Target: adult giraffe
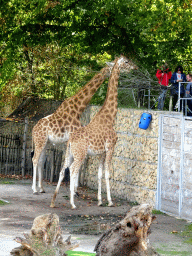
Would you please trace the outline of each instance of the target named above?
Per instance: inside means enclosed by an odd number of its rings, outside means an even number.
[[[42,167],[43,167],[46,148],[48,141],[54,144],[62,143],[68,140],[70,133],[74,131],[79,127],[81,127],[81,123],[79,119],[81,114],[89,103],[92,97],[100,86],[109,75],[111,68],[110,66],[106,66],[89,81],[78,93],[71,97],[65,100],[54,113],[39,120],[32,130],[32,140],[35,146],[35,150],[33,158],[33,182],[32,186],[33,194],[38,194],[37,189],[36,183],[37,175],[37,171],[39,174],[39,192],[41,193],[45,192],[42,183],[43,176],[42,173]]]
[[[126,57],[121,57],[116,59],[110,77],[108,85],[108,89],[105,101],[100,111],[96,114],[92,120],[87,126],[79,128],[71,134],[67,144],[67,147],[64,166],[60,173],[59,181],[52,199],[50,207],[55,207],[55,200],[61,184],[65,174],[65,170],[70,169],[70,202],[73,209],[76,208],[74,201],[74,195],[77,189],[78,183],[78,178],[79,170],[84,160],[87,155],[101,155],[101,159],[99,167],[98,176],[98,205],[102,205],[101,190],[101,181],[103,168],[105,167],[105,176],[107,191],[108,206],[112,206],[113,204],[111,199],[109,181],[109,172],[110,164],[115,145],[117,140],[117,135],[113,127],[117,111],[117,97],[118,93],[117,91],[120,69],[125,68],[129,70],[138,68],[132,61],[125,58]]]

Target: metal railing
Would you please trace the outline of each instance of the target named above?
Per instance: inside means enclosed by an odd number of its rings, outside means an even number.
[[[187,84],[192,82],[179,82],[179,86],[178,99],[178,111],[179,113],[182,109],[184,115],[187,116],[187,110],[191,111],[188,109],[187,102],[187,100],[192,100],[192,97],[186,97],[184,94],[184,97],[181,97],[180,93],[181,91],[181,85],[183,84]],[[182,102],[181,104],[179,103]]]

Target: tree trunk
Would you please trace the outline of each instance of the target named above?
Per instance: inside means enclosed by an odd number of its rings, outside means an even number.
[[[24,238],[18,237],[14,240],[22,245],[21,246],[12,250],[10,254],[16,256],[43,256],[41,255],[48,256],[64,256],[66,251],[73,249],[79,246],[77,243],[71,243],[71,239],[70,235],[64,242],[63,239],[61,229],[59,225],[59,217],[55,214],[47,214],[36,217],[34,221],[31,229],[30,234],[24,234]]]
[[[32,95],[35,96],[36,94],[36,90],[35,81],[33,69],[33,52],[31,52],[31,58],[28,50],[28,47],[26,46],[24,46],[24,54],[26,59],[28,63],[28,67],[30,75],[31,75],[31,86],[30,84]]]
[[[104,233],[95,246],[96,256],[115,256],[119,255],[134,256],[147,256],[158,255],[154,250],[148,243],[147,238],[149,231],[150,226],[152,222],[153,218],[151,213],[152,209],[148,204],[144,204],[139,206],[133,207],[127,214],[125,218],[121,221],[113,228]]]

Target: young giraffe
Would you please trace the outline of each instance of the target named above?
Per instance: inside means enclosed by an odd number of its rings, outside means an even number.
[[[106,66],[89,81],[79,92],[70,98],[66,99],[53,114],[50,115],[39,120],[37,124],[34,127],[32,133],[32,139],[35,145],[35,152],[32,160],[33,162],[33,180],[32,189],[34,194],[38,194],[37,191],[36,182],[37,170],[39,173],[39,184],[40,193],[45,192],[42,183],[42,167],[44,163],[45,152],[48,141],[49,141],[55,144],[58,143],[63,143],[69,139],[69,134],[81,126],[80,119],[79,121],[80,116],[90,101],[92,97],[100,86],[109,75],[111,67]]]
[[[71,191],[70,202],[73,209],[76,208],[74,201],[74,195],[77,189],[78,183],[78,178],[79,170],[87,154],[92,156],[97,155],[101,155],[101,159],[98,172],[98,203],[99,207],[102,203],[101,192],[101,181],[103,168],[105,167],[105,176],[107,191],[108,206],[112,206],[113,204],[111,199],[109,181],[109,169],[112,156],[117,139],[117,135],[113,127],[113,126],[117,111],[117,89],[119,76],[121,68],[128,68],[129,70],[137,68],[135,64],[134,65],[132,61],[128,61],[125,57],[121,57],[116,60],[109,81],[107,95],[104,104],[98,113],[94,117],[90,123],[86,126],[78,129],[73,133],[71,134],[67,144],[67,150],[66,152],[64,168],[61,170],[59,180],[50,206],[53,207],[55,206],[55,200],[60,186],[65,174],[66,169],[70,168],[70,193]]]

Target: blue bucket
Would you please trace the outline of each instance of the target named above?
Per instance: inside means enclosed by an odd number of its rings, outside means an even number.
[[[146,130],[149,126],[150,123],[152,119],[152,115],[149,113],[143,113],[140,120],[139,124],[139,128],[144,129]]]

